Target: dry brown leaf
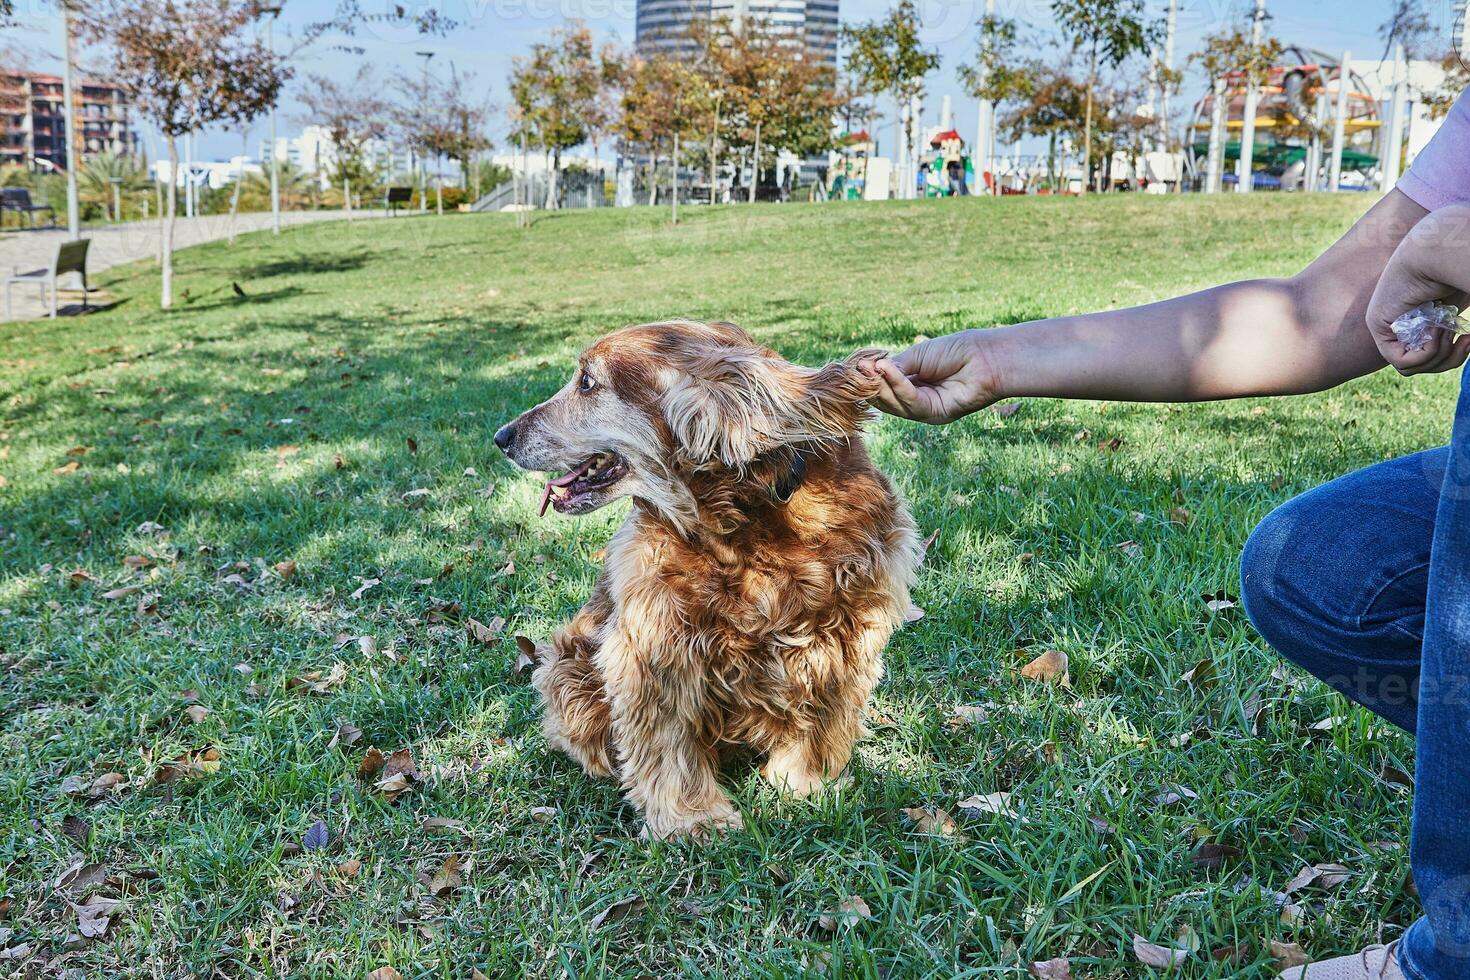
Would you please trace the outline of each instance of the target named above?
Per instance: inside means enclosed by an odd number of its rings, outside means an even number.
[[[153,777],[153,785],[161,785],[217,773],[222,765],[220,752],[214,746],[193,752],[186,752],[162,764]]]
[[[431,817],[423,819],[422,828],[427,833],[454,833],[464,836],[469,836],[463,821],[455,819],[439,817]]]
[[[1203,594],[1201,598],[1205,605],[1207,610],[1213,613],[1219,613],[1234,608],[1238,601],[1224,590],[1217,590],[1214,594]]]
[[[466,628],[469,638],[484,645],[491,645],[503,631],[506,625],[506,620],[502,617],[496,617],[487,624],[469,617],[466,622]]]
[[[435,897],[442,898],[448,897],[463,884],[460,858],[455,855],[449,855],[429,882],[429,890]]]
[[[1165,947],[1149,942],[1141,936],[1135,934],[1132,941],[1134,956],[1143,964],[1151,967],[1164,969],[1181,964],[1188,959],[1189,950],[1172,947]]]
[[[367,592],[381,583],[380,578],[368,578],[360,580],[360,585],[349,597],[355,600],[361,599]]]
[[[1301,945],[1275,940],[1271,940],[1269,944],[1269,950],[1276,968],[1279,972],[1292,967],[1303,966],[1310,962]]]
[[[337,872],[342,876],[348,878],[353,878],[357,876],[360,870],[361,863],[359,859],[352,858],[340,862],[336,867]]]
[[[141,570],[150,567],[154,564],[153,560],[143,555],[127,555],[122,560],[123,566],[132,570]]]
[[[546,824],[555,819],[559,811],[555,806],[536,806],[529,809],[529,815],[534,822],[542,824]]]
[[[72,776],[63,781],[61,788],[62,792],[74,796],[85,796],[92,799],[97,799],[109,792],[126,788],[127,782],[125,775],[109,771],[94,778],[80,775]]]
[[[920,561],[924,560],[932,546],[936,543],[940,535],[940,530],[936,528],[933,532],[926,537],[921,544],[920,555]]]
[[[1051,980],[1071,980],[1070,961],[1064,957],[1049,960],[1032,962],[1027,969],[1031,976]]]
[[[67,902],[78,916],[78,931],[84,938],[98,938],[104,935],[110,923],[115,908],[120,904],[118,900],[98,895],[92,895],[80,904]]]
[[[346,665],[337,661],[325,676],[320,670],[310,672],[289,678],[286,683],[287,688],[293,690],[302,689],[315,694],[326,694],[343,683],[347,676]]]
[[[1020,671],[1022,677],[1049,683],[1055,683],[1064,688],[1071,688],[1068,657],[1064,652],[1051,650],[1043,653],[1027,664]]]
[[[940,836],[962,836],[954,819],[946,810],[934,807],[909,807],[900,810],[913,824],[918,833]]]
[[[197,724],[203,723],[208,716],[210,712],[208,708],[198,704],[194,704],[189,706],[185,709],[185,713],[192,723]]]
[[[400,749],[387,756],[383,764],[380,778],[374,783],[374,788],[385,796],[389,802],[395,802],[399,797],[423,780],[408,749]]]
[[[1200,690],[1206,690],[1213,686],[1216,681],[1216,672],[1214,662],[1210,657],[1198,662],[1181,676],[1181,681]]]
[[[371,971],[367,976],[367,980],[402,980],[401,974],[394,968],[390,966],[384,966]]]
[[[1179,526],[1186,526],[1190,524],[1192,520],[1192,515],[1189,510],[1181,506],[1177,506],[1170,511],[1169,518],[1170,522]]]
[[[79,468],[79,463],[74,460],[52,470],[55,475],[68,475],[76,472]]]
[[[615,902],[593,917],[588,924],[588,931],[595,931],[603,926],[619,920],[631,913],[642,910],[646,905],[646,901],[640,896],[632,896]]]
[[[1126,540],[1115,545],[1116,549],[1122,552],[1126,557],[1136,559],[1142,555],[1142,549],[1138,542],[1131,540]]]
[[[374,778],[383,768],[386,762],[386,758],[382,752],[375,747],[369,747],[360,763],[356,773],[357,779],[364,781]]]
[[[106,880],[107,870],[102,863],[86,863],[78,859],[66,869],[57,879],[55,883],[56,888],[71,895],[81,895],[89,888],[101,886]]]
[[[1155,806],[1169,806],[1187,800],[1198,800],[1198,794],[1187,786],[1178,785],[1164,787],[1161,792],[1150,799]]]
[[[297,563],[293,560],[287,560],[276,563],[273,567],[273,571],[283,580],[288,580],[297,572]]]
[[[911,604],[906,613],[904,619],[905,623],[912,623],[923,619],[926,614],[925,610],[915,604]]]
[[[821,928],[827,931],[850,928],[863,920],[872,918],[871,910],[865,901],[859,896],[850,896],[841,901],[834,912],[820,915],[818,923]]]
[[[969,725],[983,723],[988,720],[988,712],[986,707],[978,705],[960,705],[955,708],[954,712],[945,722],[951,731],[957,731]]]
[[[360,728],[349,723],[342,723],[335,731],[327,746],[329,750],[340,745],[346,749],[356,744],[361,738],[363,733]]]
[[[1413,790],[1414,782],[1412,775],[1385,762],[1382,766],[1379,777],[1388,784],[1401,786]]]
[[[518,635],[514,638],[518,649],[518,655],[513,667],[513,674],[518,677],[523,676],[537,664],[541,658],[541,647],[529,637]]]
[[[1210,842],[1205,842],[1200,844],[1192,856],[1192,860],[1196,867],[1207,870],[1219,869],[1226,860],[1240,857],[1242,852],[1239,848],[1229,845]]]
[[[61,829],[64,835],[81,844],[85,843],[91,832],[91,824],[85,819],[75,815],[67,815],[61,822]]]
[[[103,599],[113,600],[126,597],[141,591],[144,586],[138,585],[113,589],[101,594]]]
[[[996,792],[982,795],[973,795],[957,804],[958,808],[968,816],[976,816],[982,814],[994,814],[1014,818],[1018,816],[1011,803],[1011,794],[1007,792]]]

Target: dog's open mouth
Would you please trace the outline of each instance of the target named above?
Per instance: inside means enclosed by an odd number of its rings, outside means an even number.
[[[549,505],[564,514],[578,514],[592,509],[604,502],[605,492],[628,473],[627,465],[621,457],[611,453],[599,453],[580,464],[568,472],[547,482],[539,513],[543,515]]]

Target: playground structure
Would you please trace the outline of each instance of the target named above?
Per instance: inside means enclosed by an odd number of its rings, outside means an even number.
[[[971,157],[964,152],[964,142],[957,131],[952,128],[933,135],[929,142],[931,154],[927,160],[921,158],[920,165],[924,181],[924,197],[965,196],[975,192],[975,174]]]
[[[1340,189],[1366,189],[1376,183],[1383,126],[1378,103],[1362,76],[1330,55],[1293,45],[1285,48],[1281,61],[1270,69],[1259,91],[1252,146],[1252,184],[1256,189],[1323,190],[1330,180],[1330,163],[1340,107],[1343,134]],[[1215,154],[1219,184],[1237,183],[1243,177],[1238,172],[1249,84],[1244,70],[1226,73],[1196,104],[1186,140],[1190,173],[1198,180],[1210,180],[1210,156]]]

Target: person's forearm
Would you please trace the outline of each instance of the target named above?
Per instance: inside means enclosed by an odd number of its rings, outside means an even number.
[[[1328,388],[1382,368],[1385,363],[1363,322],[1374,287],[1395,246],[1426,211],[1394,191],[1362,218],[1351,231],[1301,274],[1290,279],[1244,281],[1141,307],[1041,321],[984,331],[981,346],[995,377],[999,396],[1027,395],[1145,401],[1183,401],[1308,392]]]

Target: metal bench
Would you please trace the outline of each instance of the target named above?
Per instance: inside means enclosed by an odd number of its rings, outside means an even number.
[[[5,317],[7,321],[12,319],[11,287],[17,284],[32,284],[40,287],[42,301],[45,301],[48,288],[50,292],[50,318],[56,318],[58,314],[58,279],[68,273],[79,273],[82,285],[82,309],[87,310],[87,295],[89,291],[86,278],[86,258],[91,239],[85,238],[61,243],[58,247],[56,257],[51,267],[24,272],[15,267],[5,286]]]
[[[391,216],[395,214],[400,205],[407,205],[412,201],[413,187],[391,186],[386,189],[384,201],[385,208],[389,210]]]
[[[31,228],[35,228],[35,214],[41,211],[50,212],[51,224],[55,226],[55,209],[49,205],[33,203],[28,189],[23,187],[0,188],[0,223],[3,223],[3,215],[5,211],[14,211],[28,216]]]

